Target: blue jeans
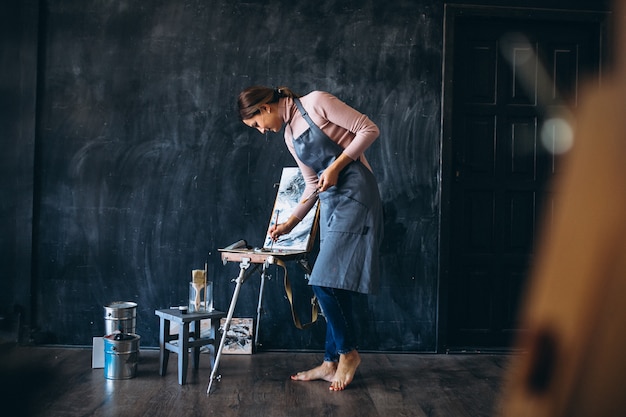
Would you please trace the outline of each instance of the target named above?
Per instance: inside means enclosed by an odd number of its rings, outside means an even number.
[[[319,305],[325,318],[327,323],[325,347],[324,361],[339,362],[339,354],[346,354],[356,349],[356,342],[354,321],[352,311],[352,298],[353,294],[351,291],[317,286],[312,285],[312,289],[318,300]]]

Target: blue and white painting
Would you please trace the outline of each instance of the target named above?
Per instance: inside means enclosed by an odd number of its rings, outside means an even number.
[[[268,229],[278,221],[278,224],[283,223],[288,220],[294,210],[300,202],[306,184],[298,167],[285,167],[283,170],[277,194]],[[272,240],[269,234],[266,235],[263,248],[267,250],[271,249],[274,251],[286,250],[291,251],[306,251],[309,247],[309,243],[317,209],[318,200],[302,221],[288,234],[281,236],[277,241],[272,244]]]

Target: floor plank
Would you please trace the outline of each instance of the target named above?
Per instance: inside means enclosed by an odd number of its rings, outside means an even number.
[[[503,374],[510,357],[506,355],[444,355],[364,353],[362,363],[352,384],[343,392],[329,392],[327,381],[295,382],[289,379],[290,374],[318,365],[323,357],[317,353],[263,352],[252,355],[223,355],[220,367],[221,380],[214,382],[210,397],[206,393],[210,370],[208,358],[202,354],[199,372],[190,369],[186,385],[180,386],[177,382],[176,355],[171,355],[167,376],[158,376],[158,350],[141,350],[137,376],[128,380],[107,380],[102,369],[91,369],[91,350],[71,348],[21,347],[1,351],[0,372],[0,401],[12,407],[11,416],[148,416],[153,417],[236,416],[300,417],[341,416],[375,417],[404,416],[485,417],[493,415]]]

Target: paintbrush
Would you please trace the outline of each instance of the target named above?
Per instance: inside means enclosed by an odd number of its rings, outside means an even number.
[[[276,210],[276,217],[274,225],[274,228],[276,228],[278,224],[279,210]],[[273,237],[271,238],[270,251],[274,250],[273,249],[274,239]]]
[[[200,310],[201,300],[201,296],[200,292],[205,286],[206,274],[206,270],[192,270],[192,285],[194,289],[195,294],[194,295],[194,311],[197,312]]]
[[[317,187],[314,191],[303,200],[302,199],[301,204],[305,204],[307,201],[316,196],[320,193],[320,189],[318,188]]]

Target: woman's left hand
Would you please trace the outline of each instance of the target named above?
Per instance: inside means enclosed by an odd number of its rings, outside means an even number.
[[[335,160],[319,177],[318,186],[319,191],[321,192],[325,191],[331,187],[337,185],[339,174],[349,163],[354,161],[349,157],[342,153]]]
[[[319,192],[322,192],[337,184],[338,180],[338,172],[332,169],[332,165],[326,169],[320,176],[318,183],[318,188]]]

